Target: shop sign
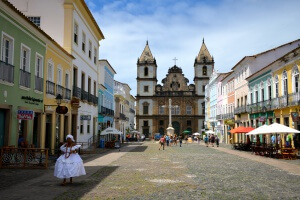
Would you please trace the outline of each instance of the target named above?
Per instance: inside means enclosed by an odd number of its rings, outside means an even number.
[[[235,124],[235,120],[231,119],[227,120],[224,121],[226,125],[234,125]]]
[[[291,112],[291,115],[293,122],[298,122],[299,120],[299,113],[297,112]]]
[[[25,103],[33,105],[38,105],[44,101],[42,99],[38,99],[33,97],[27,96],[22,96],[21,99],[26,101],[25,102]]]
[[[80,120],[91,120],[91,115],[81,115],[80,118]]]
[[[71,102],[71,106],[76,107],[78,107],[80,103],[78,99],[72,99]]]
[[[260,117],[259,118],[259,122],[265,122],[266,120],[267,119],[263,116],[262,116]]]
[[[34,116],[34,111],[26,110],[18,110],[17,113],[17,119],[22,120],[33,120]]]
[[[56,113],[60,114],[64,114],[68,113],[68,108],[65,106],[58,106],[56,109]]]

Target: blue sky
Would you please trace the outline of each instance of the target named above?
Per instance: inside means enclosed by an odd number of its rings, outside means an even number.
[[[158,84],[164,78],[169,67],[174,65],[173,57],[178,57],[177,65],[182,68],[186,77],[192,82],[194,74],[193,68],[194,60],[200,49],[203,37],[210,52],[215,57],[215,68],[221,72],[229,71],[240,59],[247,55],[252,55],[300,38],[300,0],[194,0],[122,0],[86,0],[86,1],[106,39],[100,42],[100,59],[108,59],[117,72],[115,79],[119,81],[128,83],[132,89],[132,94],[136,95],[136,62],[141,53],[148,38],[151,51],[156,58],[158,66]]]

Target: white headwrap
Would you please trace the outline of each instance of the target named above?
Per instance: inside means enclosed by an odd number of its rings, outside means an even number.
[[[74,143],[75,141],[73,137],[71,134],[70,134],[66,136],[66,141],[69,137]]]

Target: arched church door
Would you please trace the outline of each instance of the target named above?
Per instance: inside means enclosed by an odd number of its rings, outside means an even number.
[[[172,126],[174,129],[174,133],[178,135],[180,135],[180,126],[179,122],[175,121],[173,123],[172,121]]]

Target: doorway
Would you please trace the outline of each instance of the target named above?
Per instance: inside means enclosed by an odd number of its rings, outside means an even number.
[[[36,149],[38,146],[38,141],[39,135],[38,135],[40,131],[39,128],[39,114],[35,113],[33,124],[33,134],[32,143]]]
[[[173,123],[172,121],[172,126],[174,129],[175,134],[179,135],[180,133],[180,126],[179,122],[175,121]]]
[[[6,121],[5,114],[5,110],[1,109],[0,110],[0,147],[3,147],[5,142],[5,131],[6,129],[5,125]]]
[[[52,131],[52,114],[47,114],[46,117],[46,131],[45,144],[45,148],[47,148],[51,149],[51,137],[52,133],[51,135]]]
[[[72,120],[71,133],[73,136],[75,141],[77,141],[77,115],[76,114],[72,114]]]

